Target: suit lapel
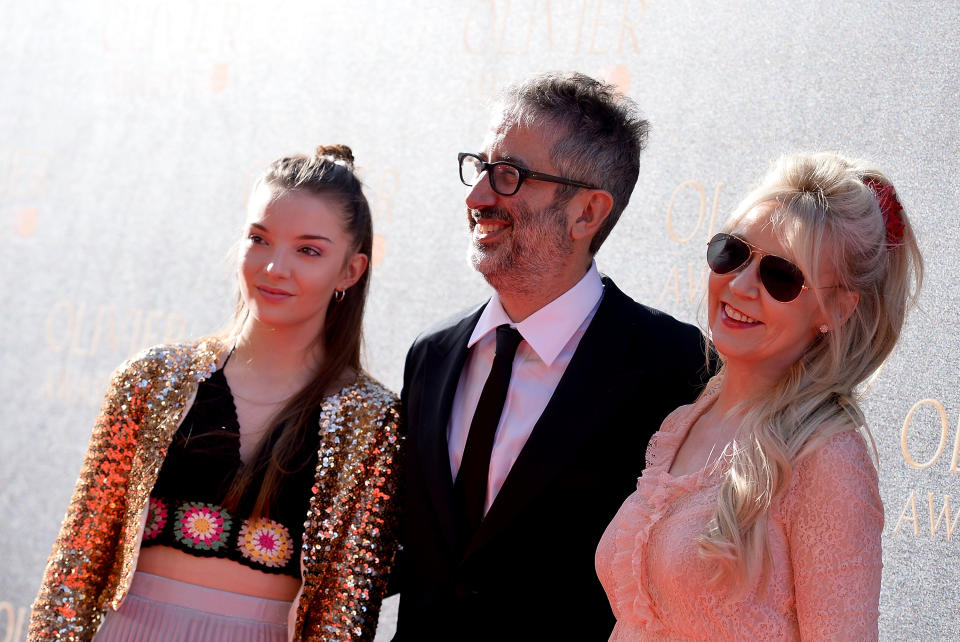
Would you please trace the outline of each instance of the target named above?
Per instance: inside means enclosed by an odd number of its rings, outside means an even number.
[[[424,365],[424,400],[436,400],[436,403],[421,402],[421,432],[419,440],[419,457],[423,463],[422,470],[444,535],[453,550],[455,542],[452,497],[453,483],[450,468],[447,437],[447,430],[453,401],[460,377],[468,355],[467,343],[484,307],[480,306],[477,310],[463,319],[437,340],[429,344]]]
[[[466,554],[468,556],[503,529],[557,474],[571,464],[585,442],[594,436],[596,427],[606,425],[606,415],[614,411],[613,404],[604,403],[605,400],[618,398],[636,385],[636,380],[643,372],[642,364],[621,362],[619,351],[610,347],[626,340],[623,333],[631,331],[623,326],[621,309],[623,300],[629,300],[611,283],[605,283],[604,298],[575,352],[554,393],[536,424],[478,530]]]

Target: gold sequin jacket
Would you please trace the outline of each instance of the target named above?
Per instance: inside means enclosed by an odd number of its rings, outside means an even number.
[[[32,609],[28,640],[92,640],[107,608],[118,609],[131,583],[139,550],[145,508],[171,439],[194,399],[198,383],[211,375],[225,346],[216,339],[204,339],[194,343],[154,347],[122,365],[114,374],[96,424],[74,494],[45,571],[43,582]],[[303,583],[291,638],[295,640],[372,640],[396,547],[397,465],[402,439],[398,433],[397,396],[363,373],[356,380],[325,400],[320,412],[318,465],[307,515],[301,553]]]

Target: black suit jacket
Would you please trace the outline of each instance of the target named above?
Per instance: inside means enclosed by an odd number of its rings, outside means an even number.
[[[694,399],[707,377],[701,331],[662,312],[635,303],[605,277],[603,298],[554,393],[463,557],[455,553],[451,476],[446,434],[454,394],[468,354],[467,344],[483,305],[427,331],[416,340],[407,355],[402,396],[402,421],[407,434],[406,480],[398,587],[401,596],[396,640],[606,640],[615,621],[594,570],[594,556],[599,539],[626,496],[632,492],[644,465],[646,444],[670,410]]]

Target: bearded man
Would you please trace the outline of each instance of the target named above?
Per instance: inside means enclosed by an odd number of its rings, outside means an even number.
[[[638,115],[636,105],[609,85],[577,73],[539,75],[505,91],[481,151],[459,153],[460,178],[467,187],[466,221],[470,231],[470,260],[494,290],[490,300],[423,333],[409,350],[405,366],[402,411],[407,437],[406,483],[398,587],[401,595],[396,640],[606,640],[615,622],[594,569],[594,554],[601,535],[642,472],[647,441],[671,410],[694,399],[708,375],[701,331],[632,300],[598,272],[594,257],[624,211],[636,182],[649,124]]]

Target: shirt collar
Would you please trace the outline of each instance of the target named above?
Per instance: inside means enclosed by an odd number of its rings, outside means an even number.
[[[468,342],[468,349],[501,324],[513,325],[546,365],[550,366],[597,304],[603,294],[603,286],[594,260],[585,275],[570,289],[519,323],[513,323],[505,312],[496,291],[487,303]]]

